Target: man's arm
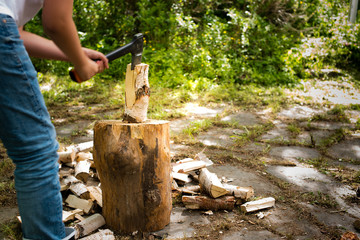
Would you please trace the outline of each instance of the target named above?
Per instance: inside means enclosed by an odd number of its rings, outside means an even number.
[[[54,42],[48,39],[42,37],[38,35],[23,30],[23,27],[19,27],[19,31],[21,38],[24,42],[24,46],[25,46],[30,56],[35,57],[56,60],[69,61],[69,60],[65,54],[60,50]]]
[[[25,37],[31,39],[25,45],[33,55],[43,57],[47,55],[51,58],[62,60],[68,60],[74,64],[75,69],[80,77],[83,81],[89,79],[97,73],[103,71],[103,69],[108,67],[107,59],[104,55],[98,52],[89,50],[85,51],[82,49],[75,25],[72,18],[73,4],[73,0],[45,0],[43,5],[42,18],[44,30],[50,37],[53,41],[53,43],[47,42],[45,40],[41,40],[44,45],[40,46],[32,40],[37,39],[33,36],[25,32]],[[94,55],[100,55],[95,58],[101,59],[102,60],[96,63],[90,59],[94,57]],[[53,44],[54,44],[59,48],[54,48]],[[59,53],[59,49],[63,54]],[[43,53],[47,51],[49,53]]]

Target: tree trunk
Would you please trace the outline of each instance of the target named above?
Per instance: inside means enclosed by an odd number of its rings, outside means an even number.
[[[145,123],[126,123],[119,121],[101,121],[96,123],[94,129],[94,159],[97,170],[101,180],[101,185],[103,197],[103,214],[110,229],[126,233],[131,233],[138,230],[144,232],[156,231],[165,227],[170,221],[170,216],[172,204],[171,193],[169,123],[165,121],[150,120]]]

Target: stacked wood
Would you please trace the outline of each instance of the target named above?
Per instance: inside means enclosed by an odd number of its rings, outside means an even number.
[[[115,238],[114,234],[111,230],[107,229],[103,230],[99,230],[99,232],[93,234],[86,237],[79,239],[82,240],[115,240]]]
[[[102,230],[89,236],[86,236],[105,224],[104,217],[98,213],[102,210],[95,206],[102,207],[102,192],[100,186],[100,181],[97,177],[96,171],[93,167],[93,158],[92,153],[93,141],[91,141],[68,147],[63,152],[59,152],[59,160],[61,167],[59,171],[61,190],[64,196],[63,222],[70,225],[76,225],[77,233],[77,238],[82,237],[81,239],[96,240],[104,239],[105,240],[111,240],[115,239],[113,233],[109,230]]]
[[[186,208],[191,209],[214,210],[232,210],[237,205],[241,205],[241,210],[245,212],[251,212],[275,206],[275,198],[267,198],[256,201],[250,201],[254,196],[254,189],[250,186],[238,186],[227,184],[234,179],[228,179],[223,175],[220,179],[215,173],[211,173],[207,168],[208,166],[213,165],[213,162],[202,152],[195,155],[194,159],[190,158],[186,158],[178,161],[172,166],[172,178],[173,176],[172,190],[176,191],[174,197],[182,193],[182,201]]]

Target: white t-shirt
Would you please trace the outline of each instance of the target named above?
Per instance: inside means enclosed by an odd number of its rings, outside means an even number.
[[[23,26],[23,25],[34,17],[42,7],[43,5],[44,0],[0,0],[0,13],[6,14],[9,15],[14,18],[18,26]]]

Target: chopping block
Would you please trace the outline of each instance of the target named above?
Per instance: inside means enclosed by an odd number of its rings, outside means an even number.
[[[101,183],[103,199],[103,206],[102,213],[110,229],[128,234],[135,231],[146,232],[156,231],[164,228],[170,221],[170,217],[172,205],[171,193],[169,121],[159,120],[150,120],[140,123],[126,123],[122,121],[112,120],[97,121],[94,127],[94,161]]]

